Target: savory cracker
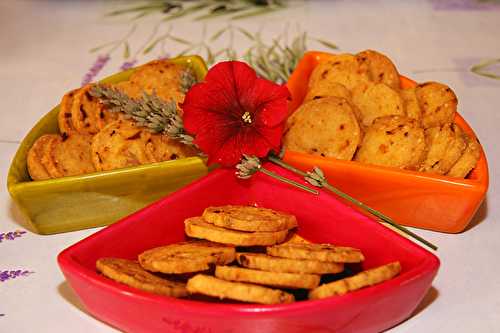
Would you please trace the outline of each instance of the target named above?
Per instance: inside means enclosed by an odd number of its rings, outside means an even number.
[[[96,261],[97,270],[101,272],[105,276],[116,281],[138,289],[157,294],[175,297],[183,297],[188,295],[188,292],[184,283],[168,280],[154,275],[144,270],[137,262],[125,259],[111,258],[102,258]]]
[[[203,271],[209,269],[212,264],[225,265],[231,263],[235,258],[235,248],[231,246],[204,241],[188,241],[155,248],[145,251],[138,256],[139,263],[145,270],[170,274],[177,274]]]
[[[297,259],[316,260],[324,262],[345,263],[358,263],[364,261],[364,254],[358,249],[350,247],[335,246],[330,244],[315,244],[311,243],[307,244],[293,243],[287,243],[281,245],[271,246],[266,249],[268,255],[285,258]]]
[[[180,159],[198,155],[198,151],[194,148],[180,142],[180,141],[170,138],[164,134],[151,134],[150,138],[146,145],[146,154],[150,154],[150,159],[159,162]]]
[[[43,146],[41,161],[51,178],[56,178],[63,177],[62,172],[57,168],[56,163],[53,157],[53,152],[56,146],[62,143],[62,137],[59,135],[52,135]]]
[[[310,101],[304,104],[288,118],[286,130],[283,139],[284,146],[290,151],[301,152],[324,157],[332,157],[344,160],[351,160],[358,146],[361,141],[362,133],[352,106],[345,99],[334,97],[328,97]]]
[[[354,160],[361,162],[370,164],[394,167],[404,169],[417,169],[421,162],[425,157],[426,142],[423,128],[421,128],[416,120],[403,116],[384,116],[376,119],[372,125],[366,129],[366,132],[360,147],[356,154]]]
[[[266,271],[273,272],[311,274],[335,274],[343,271],[344,267],[343,263],[330,262],[308,259],[301,259],[281,258],[279,257],[256,253],[236,253],[236,259],[239,264],[244,267]]]
[[[215,226],[207,222],[201,217],[193,217],[185,220],[185,231],[188,236],[196,238],[204,239],[224,244],[229,244],[239,246],[264,246],[277,244],[283,242],[288,234],[288,230],[273,232],[245,232],[227,229]]]
[[[415,120],[420,121],[422,117],[422,112],[419,105],[416,94],[416,88],[409,88],[407,89],[401,89],[399,92],[401,97],[403,101],[404,108],[406,115],[410,118],[417,119]]]
[[[427,155],[418,171],[440,174],[444,174],[447,173],[462,155],[467,145],[464,137],[463,132],[459,126],[453,123],[449,123],[441,126],[429,128],[425,130],[427,149]]]
[[[477,140],[478,139],[473,138],[465,133],[464,134],[464,138],[467,144],[466,148],[461,156],[457,161],[451,168],[446,175],[452,177],[458,177],[462,178],[466,177],[469,173],[476,165],[480,157],[481,153],[481,147]]]
[[[343,85],[339,83],[331,81],[324,80],[320,81],[316,81],[314,85],[309,87],[306,95],[303,101],[303,103],[316,99],[327,97],[336,97],[343,98],[347,100],[351,100],[351,94],[349,90]]]
[[[397,91],[383,83],[367,83],[369,84],[359,85],[352,90],[352,103],[359,109],[361,117],[361,122],[363,126],[370,126],[376,118],[391,115],[405,115],[403,100]]]
[[[353,276],[322,285],[314,289],[309,292],[309,299],[320,299],[333,296],[338,296],[366,287],[378,284],[393,278],[401,272],[401,264],[397,261],[391,263],[361,272]]]
[[[199,274],[188,280],[187,285],[187,290],[191,293],[201,294],[218,298],[222,300],[226,298],[239,301],[264,304],[271,304],[292,303],[295,299],[293,295],[280,290],[273,289],[252,284],[226,281],[218,278],[206,275]]]
[[[373,81],[377,83],[383,83],[392,88],[397,90],[400,86],[400,81],[399,74],[396,67],[390,59],[386,56],[376,51],[372,50],[366,50],[356,54],[356,58],[361,65],[362,66],[368,66],[370,76]]]
[[[215,272],[216,277],[224,280],[251,283],[281,288],[302,289],[314,289],[320,284],[320,275],[273,272],[250,269],[231,266],[217,266]]]
[[[294,215],[289,214],[266,208],[250,206],[244,206],[226,205],[228,206],[210,207],[206,208],[203,213],[204,220],[217,226],[242,231],[252,231],[271,232],[291,229],[297,227],[297,221]]]
[[[73,134],[63,136],[61,140],[55,140],[49,153],[51,162],[46,164],[47,169],[50,174],[56,174],[62,177],[68,176],[79,175],[94,172],[95,168],[92,161],[91,152],[91,143],[92,137],[88,135],[83,135],[76,133],[71,133]]]
[[[42,158],[47,144],[54,138],[60,137],[56,134],[45,134],[38,138],[32,146],[28,152],[27,157],[27,166],[30,177],[34,180],[41,180],[50,179],[51,177],[47,170],[42,162]]]
[[[68,135],[75,132],[72,122],[72,108],[74,96],[77,93],[78,89],[70,91],[64,95],[60,103],[60,110],[58,114],[58,124],[60,132],[64,135]]]
[[[426,82],[428,83],[419,84],[416,88],[416,94],[419,105],[422,111],[422,126],[425,128],[440,126],[454,121],[455,113],[456,113],[458,100],[451,88],[443,84],[435,82]]]
[[[98,171],[115,169],[155,162],[150,155],[146,154],[146,146],[151,137],[151,133],[146,129],[139,126],[131,120],[119,119],[109,124],[93,137],[91,147],[93,163]]]

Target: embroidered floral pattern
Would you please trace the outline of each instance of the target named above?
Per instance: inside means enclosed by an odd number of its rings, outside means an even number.
[[[26,233],[26,231],[18,230],[14,230],[16,231],[4,233],[0,233],[0,243],[4,241],[5,240],[13,240],[17,238],[22,237],[22,235]]]

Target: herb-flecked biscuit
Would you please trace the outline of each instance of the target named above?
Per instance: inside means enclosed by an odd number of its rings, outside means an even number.
[[[373,81],[377,83],[383,83],[394,89],[399,89],[400,85],[400,81],[399,74],[396,67],[390,59],[386,56],[376,51],[372,50],[366,50],[356,54],[356,58],[362,66],[368,66],[370,76]]]
[[[225,205],[227,206],[209,207],[204,210],[203,215],[204,220],[217,226],[235,230],[248,231],[259,231],[270,232],[291,229],[297,227],[297,221],[294,215],[266,208],[247,206]]]
[[[449,123],[441,126],[429,128],[425,130],[427,149],[427,155],[420,168],[419,171],[439,174],[443,174],[447,173],[462,155],[467,145],[463,132],[459,126],[453,123]]]
[[[196,149],[171,138],[164,134],[151,134],[150,138],[146,145],[146,153],[150,155],[152,160],[159,162],[180,159],[198,155],[198,151]]]
[[[369,84],[359,85],[352,90],[352,103],[359,109],[361,117],[361,122],[363,126],[370,126],[376,118],[391,115],[405,115],[403,100],[397,91],[383,83],[367,83]]]
[[[344,99],[335,97],[328,97],[310,101],[304,104],[288,118],[283,143],[286,148],[291,151],[300,152],[326,157],[332,157],[344,160],[351,160],[361,140],[362,134],[359,124],[352,105]]]
[[[218,298],[222,300],[226,298],[245,302],[265,304],[272,304],[291,303],[295,301],[295,299],[293,295],[280,290],[265,287],[246,283],[226,281],[218,278],[206,275],[198,274],[187,281],[187,290],[191,293],[201,294]]]
[[[310,259],[300,259],[282,258],[265,254],[251,253],[236,253],[236,259],[239,264],[244,267],[266,271],[275,272],[292,273],[327,274],[335,274],[343,271],[344,267],[343,263],[327,262]]]
[[[60,103],[60,110],[58,114],[58,124],[60,132],[64,135],[64,134],[68,135],[75,132],[72,122],[72,108],[74,96],[77,93],[78,89],[70,91],[64,95]]]
[[[62,137],[59,135],[52,135],[47,141],[43,147],[41,161],[51,178],[56,178],[63,177],[63,174],[58,169],[55,164],[55,160],[53,158],[53,152],[56,146],[62,143]]]
[[[47,170],[42,162],[42,158],[47,144],[55,138],[60,136],[56,134],[45,134],[38,138],[32,146],[28,152],[27,157],[27,165],[30,176],[33,180],[41,180],[50,179],[51,177]]]
[[[320,282],[320,275],[304,274],[286,273],[262,271],[258,270],[243,268],[232,266],[217,266],[215,272],[215,277],[225,280],[252,283],[281,288],[304,289],[312,289],[317,287]]]
[[[281,245],[271,246],[266,249],[268,255],[279,257],[295,259],[299,259],[316,260],[325,262],[346,263],[356,263],[364,261],[364,254],[358,249],[350,247],[336,246],[329,244],[315,244],[311,243],[307,244],[295,243],[287,243]]]
[[[464,133],[464,138],[467,144],[466,148],[461,156],[457,161],[451,168],[446,175],[453,177],[458,177],[462,178],[466,177],[469,173],[476,165],[480,157],[481,153],[481,147],[477,140]]]
[[[407,89],[401,89],[399,92],[402,98],[405,111],[406,115],[410,118],[417,119],[415,120],[420,121],[422,117],[422,112],[419,105],[416,94],[416,88],[409,88]]]
[[[172,281],[156,276],[144,270],[137,262],[129,260],[116,258],[101,258],[96,263],[97,270],[107,277],[111,279],[129,286],[153,293],[163,295],[174,297],[183,297],[188,295],[188,294],[185,284],[180,282]]]
[[[288,234],[288,230],[273,232],[244,232],[218,227],[206,222],[202,217],[193,217],[185,220],[185,231],[188,236],[196,238],[204,239],[224,244],[229,244],[239,246],[264,246],[277,244],[283,242]]]
[[[371,82],[368,65],[359,62],[353,54],[339,54],[333,56],[327,60],[319,62],[312,72],[309,81],[309,87],[314,87],[318,85],[320,81],[328,81],[341,84],[349,90],[351,90],[360,84]]]
[[[416,88],[416,94],[419,105],[422,111],[422,126],[425,128],[440,126],[454,121],[455,113],[456,113],[458,100],[451,88],[443,84],[435,82],[426,82],[428,83],[419,84]]]
[[[91,146],[93,163],[98,171],[115,169],[155,162],[150,155],[146,154],[146,146],[151,137],[151,133],[147,129],[140,127],[133,121],[123,119],[119,119],[109,124],[93,137]]]
[[[56,140],[52,141],[52,145],[49,153],[49,161],[46,165],[47,171],[51,174],[61,177],[79,175],[94,172],[95,168],[92,161],[91,150],[91,143],[92,137],[88,135],[84,135],[74,132],[74,133],[62,136],[61,140]]]
[[[231,246],[204,241],[187,241],[168,245],[147,250],[139,255],[138,259],[141,266],[148,271],[159,272],[170,274],[177,274],[203,271],[209,269],[213,264],[223,265],[231,263],[235,258],[235,248]]]
[[[396,261],[391,263],[361,272],[353,276],[322,285],[314,289],[309,292],[309,299],[320,299],[328,297],[344,295],[344,294],[366,287],[378,284],[388,280],[399,274],[401,270],[401,266],[399,262]]]
[[[376,119],[372,125],[366,129],[365,135],[360,147],[357,152],[354,160],[364,163],[416,170],[425,157],[426,144],[423,127],[422,129],[416,120],[403,116],[384,116]]]
[[[347,100],[351,100],[351,94],[349,90],[343,85],[339,83],[331,81],[323,80],[321,81],[317,81],[314,85],[309,87],[306,95],[303,102],[304,103],[314,99],[322,98],[327,97],[336,97],[343,98]]]

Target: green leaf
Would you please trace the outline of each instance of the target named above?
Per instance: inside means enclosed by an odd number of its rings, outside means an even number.
[[[337,50],[338,48],[339,47],[335,44],[328,41],[322,39],[314,38],[314,40],[326,47],[333,50]]]
[[[237,30],[244,35],[250,40],[254,41],[257,38],[253,35],[248,31],[242,28],[239,28],[238,26]]]
[[[478,75],[489,78],[493,79],[500,80],[500,71],[498,68],[499,73],[498,74],[493,72],[492,70],[494,65],[500,64],[500,57],[499,59],[495,59],[484,61],[477,65],[472,66],[470,70],[472,72]]]
[[[211,41],[215,41],[216,40],[224,33],[228,30],[228,27],[224,27],[226,28],[221,29],[211,36],[209,40]]]
[[[154,10],[160,9],[164,7],[164,4],[160,2],[154,1],[154,2],[148,5],[144,5],[133,7],[131,7],[123,9],[110,12],[105,14],[107,16],[114,16],[126,14],[141,11],[152,9],[156,9]]]
[[[167,38],[176,42],[186,45],[192,45],[192,43],[191,42],[181,38],[170,35],[169,34]]]
[[[121,42],[122,41],[111,41],[113,42],[108,42],[104,44],[102,44],[89,50],[90,53],[93,53],[98,51],[108,46],[115,45]]]
[[[123,56],[125,59],[129,58],[130,54],[130,50],[128,42],[125,42],[124,45],[124,51]]]

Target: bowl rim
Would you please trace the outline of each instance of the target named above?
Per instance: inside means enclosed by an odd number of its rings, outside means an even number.
[[[323,161],[337,164],[346,168],[355,168],[360,170],[360,172],[369,172],[386,173],[388,177],[396,177],[401,176],[412,177],[416,177],[420,179],[438,183],[454,184],[454,185],[474,188],[481,192],[486,192],[489,185],[489,173],[487,159],[484,149],[478,139],[481,149],[481,154],[476,166],[469,174],[469,178],[460,178],[408,170],[403,170],[384,166],[372,165],[355,161],[347,161],[324,157],[286,150],[285,157],[290,156],[297,157],[303,160],[316,161]],[[299,62],[287,82],[287,86],[292,94],[293,101],[293,91],[297,80],[303,79],[304,74],[307,70],[306,67],[310,61],[320,61],[332,56],[332,53],[320,51],[307,51]],[[468,134],[477,140],[477,136],[474,131],[461,115],[457,112],[455,118],[455,122]],[[407,76],[400,75],[401,88],[415,87],[418,84]],[[293,108],[293,104],[289,102],[289,107]],[[289,109],[290,114],[296,110]],[[310,73],[306,74],[308,78]]]
[[[52,186],[62,186],[72,184],[76,182],[87,182],[96,179],[121,177],[134,174],[138,174],[150,170],[155,170],[170,166],[177,164],[192,163],[201,163],[206,165],[206,159],[199,157],[192,157],[176,160],[158,162],[105,171],[100,171],[79,175],[55,178],[43,180],[27,180],[23,181],[17,173],[17,164],[25,150],[26,154],[30,147],[27,146],[28,141],[37,139],[41,135],[34,135],[38,130],[47,126],[47,124],[59,111],[60,103],[42,117],[36,123],[28,132],[21,141],[11,162],[8,173],[7,180],[7,187],[11,196],[26,189],[45,188]],[[186,55],[168,59],[171,62],[195,67],[196,74],[200,80],[205,76],[208,70],[207,66],[203,59],[197,55]],[[133,68],[120,72],[111,75],[98,81],[100,83],[114,83],[126,80],[136,70],[144,64],[142,64]]]
[[[408,282],[430,274],[436,275],[440,265],[440,260],[435,254],[372,219],[353,209],[352,214],[366,220],[358,223],[369,224],[375,234],[390,236],[391,240],[396,240],[400,247],[411,249],[414,254],[420,257],[420,262],[410,269],[383,283],[359,290],[337,297],[332,297],[316,300],[308,300],[285,304],[266,305],[253,303],[245,304],[229,304],[180,299],[151,293],[125,285],[99,275],[95,270],[91,270],[78,261],[74,252],[79,252],[80,247],[87,243],[92,243],[97,238],[134,223],[135,219],[139,217],[149,209],[153,209],[160,205],[165,206],[176,200],[176,195],[182,195],[193,187],[198,186],[212,178],[230,176],[234,177],[234,173],[230,170],[224,169],[217,169],[169,196],[148,206],[97,232],[81,240],[60,252],[57,257],[58,264],[65,275],[69,273],[79,277],[88,283],[114,294],[136,297],[142,301],[148,301],[170,306],[177,306],[190,311],[201,311],[205,314],[219,314],[223,311],[231,314],[281,315],[299,311],[311,310],[318,307],[325,308],[355,301],[365,295],[384,295],[386,291],[401,286]],[[339,200],[332,196],[330,200]],[[270,169],[277,166],[269,165]]]

